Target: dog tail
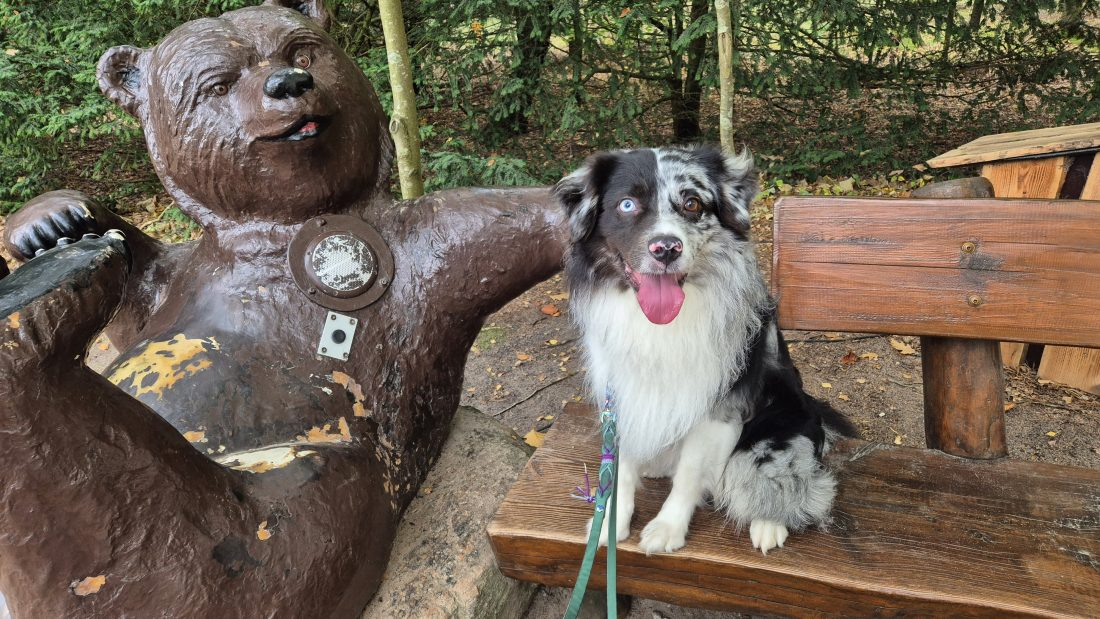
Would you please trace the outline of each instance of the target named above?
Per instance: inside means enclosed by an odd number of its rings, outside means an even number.
[[[860,432],[852,422],[828,403],[806,394],[807,405],[815,409],[822,422],[826,437],[826,444],[830,446],[837,440],[841,438],[860,438]]]

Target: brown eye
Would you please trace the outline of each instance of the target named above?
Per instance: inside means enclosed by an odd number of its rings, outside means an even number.
[[[223,96],[227,94],[230,88],[225,84],[217,84],[213,86],[212,91],[216,96]]]
[[[311,59],[308,55],[300,54],[295,57],[294,63],[296,67],[302,69],[306,69],[310,67],[311,63]]]
[[[702,209],[702,205],[700,201],[696,198],[692,197],[687,199],[684,203],[682,207],[684,211],[691,213],[699,213]]]

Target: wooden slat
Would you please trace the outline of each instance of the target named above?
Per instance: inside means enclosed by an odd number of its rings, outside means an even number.
[[[764,556],[752,549],[746,531],[735,531],[721,516],[705,508],[696,513],[686,547],[672,554],[646,556],[637,548],[638,532],[656,513],[668,487],[665,481],[649,481],[639,493],[631,537],[618,548],[618,585],[620,592],[691,606],[798,617],[846,616],[1057,617],[1100,617],[1100,471],[1014,461],[965,461],[932,451],[877,446],[855,441],[846,443],[830,454],[830,465],[839,468],[840,486],[831,529],[792,534],[783,548]],[[583,553],[585,524],[592,506],[568,496],[583,479],[585,462],[591,472],[598,466],[599,442],[595,432],[595,414],[581,405],[570,405],[558,420],[503,502],[488,531],[501,570],[509,576],[556,586],[572,586]],[[603,551],[593,571],[593,586],[603,587]]]
[[[982,166],[982,176],[989,180],[994,190],[994,196],[1001,198],[1043,198],[1052,199],[1058,197],[1070,167],[1071,157],[1051,157],[1043,159],[992,162]],[[1028,353],[1029,344],[1017,342],[1002,343],[1002,357],[1007,367],[1019,367]]]
[[[1092,350],[1061,346],[1048,346],[1044,349],[1038,372],[1039,378],[1053,381],[1096,394],[1100,395],[1100,350]],[[1100,200],[1100,156],[1096,156],[1093,161],[1080,197],[1083,200]]]
[[[964,145],[929,160],[928,164],[933,168],[949,167],[1025,157],[1030,157],[1100,148],[1100,122],[1080,125],[1048,128],[984,136]]]
[[[1072,161],[1072,157],[1051,157],[1037,160],[1005,161],[987,164],[982,167],[981,175],[989,180],[994,188],[994,196],[998,198],[1027,198],[1050,199],[1057,198],[1068,173]]]
[[[779,298],[780,323],[783,328],[942,336],[1100,347],[1100,201],[884,199],[796,197],[782,199],[776,204],[774,226],[775,262],[773,277]]]

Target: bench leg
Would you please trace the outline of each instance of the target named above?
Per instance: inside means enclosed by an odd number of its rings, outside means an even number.
[[[998,342],[935,337],[921,337],[924,384],[924,409],[927,446],[958,456],[981,459],[999,458],[1007,455],[1004,419],[1004,381],[1001,366],[1001,354]]]

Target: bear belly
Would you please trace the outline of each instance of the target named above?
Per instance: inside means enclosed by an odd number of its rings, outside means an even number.
[[[343,365],[307,357],[295,360],[276,357],[252,340],[224,333],[212,335],[184,332],[144,341],[121,356],[103,372],[107,379],[157,412],[181,432],[197,449],[213,458],[236,452],[290,444],[347,443],[353,439],[349,427],[369,415],[362,387],[346,372],[334,368]]]

